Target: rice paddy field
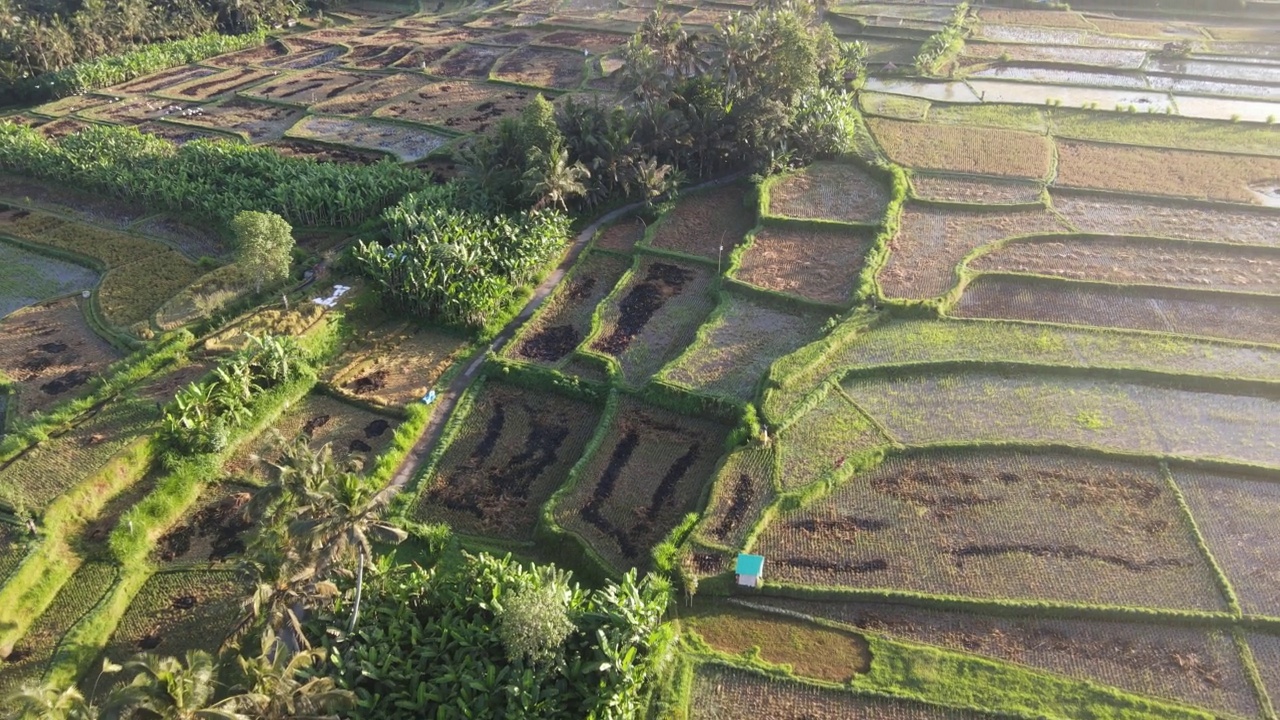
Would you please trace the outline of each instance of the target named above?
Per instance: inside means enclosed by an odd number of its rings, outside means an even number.
[[[0,696],[50,672],[90,690],[101,660],[218,649],[249,591],[236,568],[255,532],[242,511],[275,471],[279,440],[303,438],[402,493],[390,518],[417,533],[446,524],[462,549],[510,552],[520,561],[557,562],[586,584],[636,568],[670,575],[672,652],[645,720],[834,719],[1275,720],[1280,700],[1280,238],[1280,14],[1266,1],[1231,10],[969,6],[944,61],[922,73],[914,58],[953,19],[958,3],[882,0],[828,4],[822,17],[840,39],[865,42],[867,77],[854,79],[851,153],[799,166],[789,154],[718,177],[688,178],[673,202],[614,198],[574,219],[575,246],[525,311],[479,334],[450,329],[383,307],[342,258],[350,239],[371,237],[377,223],[302,235],[285,296],[256,307],[228,289],[239,271],[223,229],[96,195],[0,173],[0,603],[28,591],[39,562],[68,562],[38,611],[12,625],[0,605]],[[621,51],[654,4],[611,0],[525,0],[492,5],[345,3],[247,49],[11,112],[10,119],[65,138],[94,123],[129,125],[179,144],[213,136],[331,164],[397,163],[442,179],[469,175],[461,148],[543,95],[554,104],[634,101]],[[323,352],[317,379],[232,449],[126,562],[115,555],[123,531],[168,477],[161,463],[132,464],[175,394],[266,333],[292,335]],[[689,1],[666,9],[703,34],[750,3]],[[734,572],[739,552],[765,558],[755,587]],[[339,283],[352,290],[333,310],[312,303]],[[183,349],[151,366],[146,356],[176,341]]]

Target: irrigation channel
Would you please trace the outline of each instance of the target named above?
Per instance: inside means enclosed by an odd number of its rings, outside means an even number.
[[[392,496],[404,489],[418,472],[421,465],[429,456],[454,410],[458,400],[475,380],[477,372],[489,353],[496,353],[513,337],[523,324],[533,316],[574,265],[590,240],[602,226],[641,208],[643,203],[634,203],[613,210],[596,219],[579,233],[558,266],[537,287],[529,300],[518,315],[510,321],[484,349],[475,353],[467,360],[470,364],[452,380],[448,387],[438,392],[431,418],[420,437],[397,469],[390,482],[381,492]],[[740,172],[683,190],[689,192],[712,188],[732,183],[742,177]]]

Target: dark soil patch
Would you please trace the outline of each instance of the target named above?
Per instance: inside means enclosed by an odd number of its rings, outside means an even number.
[[[138,646],[140,650],[148,651],[156,648],[162,643],[164,639],[163,635],[155,633],[144,635],[138,642]]]
[[[384,154],[370,151],[363,151],[347,148],[342,148],[304,141],[287,139],[265,143],[282,155],[310,159],[322,162],[328,162],[364,165],[374,164],[388,157]]]
[[[191,595],[184,595],[173,599],[172,606],[174,609],[185,610],[189,610],[195,607],[198,602],[196,597]]]
[[[344,388],[349,390],[356,395],[361,395],[380,391],[385,388],[389,373],[385,370],[380,370],[350,381],[344,384]]]
[[[1193,564],[1187,560],[1178,558],[1155,558],[1148,560],[1139,560],[1115,554],[1100,552],[1072,545],[996,544],[994,545],[968,545],[953,551],[958,564],[963,564],[963,559],[969,557],[987,557],[1014,554],[1027,554],[1038,557],[1073,560],[1082,559],[1091,559],[1137,572],[1153,569],[1169,567],[1185,567]]]
[[[323,415],[318,415],[309,419],[304,425],[301,432],[309,438],[313,436],[315,431],[326,425],[331,419],[330,415],[325,414]]]
[[[480,472],[482,481],[438,486],[429,493],[430,501],[439,503],[452,510],[469,514],[487,523],[499,522],[503,513],[527,507],[532,484],[550,467],[559,460],[559,452],[571,433],[571,428],[558,421],[545,422],[538,420],[537,409],[527,404],[523,407],[524,414],[533,419],[520,451],[512,456],[505,465],[493,465],[488,462],[506,425],[507,411],[504,405],[498,404],[489,419],[483,437],[460,472]]]
[[[40,386],[41,391],[50,395],[58,395],[86,384],[93,375],[90,371],[79,369],[69,372],[51,381]]]
[[[390,423],[384,419],[378,419],[369,423],[364,429],[365,438],[372,438],[379,437],[385,433],[390,427]]]
[[[805,557],[789,557],[781,560],[783,564],[791,567],[824,571],[829,572],[835,572],[861,574],[886,570],[889,566],[887,561],[883,559],[876,559],[864,562],[838,561]]]
[[[791,526],[805,532],[817,532],[853,535],[862,532],[872,532],[887,529],[891,525],[885,521],[852,517],[843,517],[832,519],[821,519],[807,518],[792,522]]]
[[[19,365],[20,369],[34,374],[38,374],[46,370],[54,364],[53,359],[46,357],[33,357],[24,361]]]
[[[348,452],[372,452],[372,447],[362,440],[357,438],[350,441],[348,448]]]
[[[520,354],[525,357],[542,362],[555,362],[571,353],[582,341],[581,333],[571,325],[559,325],[544,329],[528,339],[521,345]]]
[[[756,495],[751,476],[743,472],[735,482],[731,504],[724,516],[712,531],[713,536],[722,541],[726,540],[733,531],[738,528],[745,517],[746,512],[755,498]]]
[[[169,531],[157,541],[157,555],[163,562],[170,562],[184,558],[191,553],[196,540],[208,541],[209,556],[197,559],[218,562],[242,553],[246,547],[242,536],[254,526],[244,515],[244,508],[250,498],[249,493],[237,493],[205,506],[191,516],[190,520]],[[188,595],[175,599],[174,607],[180,607],[178,603]]]
[[[38,346],[41,351],[48,353],[55,354],[64,352],[68,347],[65,343],[53,342],[51,343],[45,343]]]
[[[675,265],[659,262],[651,265],[644,281],[632,288],[620,304],[620,317],[612,333],[594,343],[595,349],[614,355],[620,355],[628,349],[631,343],[668,299],[681,293],[686,283],[693,279],[693,272]]]
[[[692,563],[696,571],[701,574],[712,574],[722,572],[724,565],[724,558],[718,555],[712,553],[694,552],[691,556]]]

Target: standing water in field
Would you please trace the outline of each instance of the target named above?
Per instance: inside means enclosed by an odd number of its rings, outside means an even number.
[[[0,242],[0,317],[4,317],[17,310],[45,299],[90,289],[98,282],[97,272],[72,263],[31,252],[19,247]]]

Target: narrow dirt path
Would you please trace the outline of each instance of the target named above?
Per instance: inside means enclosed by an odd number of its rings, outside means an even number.
[[[459,399],[475,380],[477,371],[484,361],[488,352],[496,352],[502,348],[525,322],[537,311],[575,263],[590,240],[601,226],[640,208],[642,204],[636,203],[613,210],[598,218],[579,233],[560,264],[538,286],[520,313],[507,324],[484,350],[475,353],[467,368],[456,376],[445,390],[438,392],[432,417],[420,437],[399,467],[388,485],[382,492],[394,495],[407,486],[431,452],[453,412]]]

